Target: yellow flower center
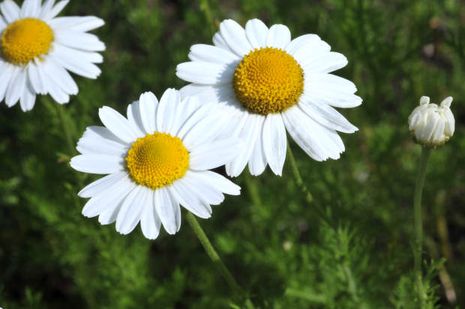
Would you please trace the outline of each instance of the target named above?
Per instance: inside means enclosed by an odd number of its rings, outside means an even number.
[[[49,52],[54,38],[53,30],[42,20],[34,18],[24,18],[16,21],[10,24],[4,31],[1,36],[1,55],[9,62],[16,65],[26,65],[37,57],[40,59]]]
[[[302,68],[293,57],[281,49],[267,47],[265,48],[255,49],[245,56],[237,67],[234,74],[233,83],[234,90],[237,98],[245,108],[254,113],[265,115],[272,113],[278,113],[283,111],[297,103],[304,89],[304,74]]]
[[[171,184],[178,179],[183,178],[189,167],[189,153],[179,138],[163,133],[158,132],[138,139],[133,143],[126,157],[126,166],[132,179],[139,184],[154,189],[160,188]]]

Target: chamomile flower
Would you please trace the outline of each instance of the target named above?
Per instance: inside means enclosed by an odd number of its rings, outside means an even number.
[[[254,175],[262,174],[268,163],[275,174],[281,175],[285,159],[287,143],[286,130],[299,146],[313,159],[320,161],[328,159],[338,159],[345,148],[341,139],[337,132],[352,133],[358,130],[333,107],[350,108],[361,105],[362,99],[354,94],[357,90],[353,82],[330,73],[345,66],[348,62],[344,55],[330,51],[330,46],[314,34],[306,34],[291,40],[290,30],[285,25],[274,25],[269,28],[260,20],[254,19],[247,22],[245,29],[232,20],[225,20],[220,25],[220,30],[213,37],[213,45],[198,44],[191,47],[189,57],[191,61],[177,65],[177,77],[192,83],[181,90],[183,94],[198,96],[201,102],[214,102],[224,106],[229,110],[229,121],[225,124],[231,131],[240,136],[246,146],[246,150],[226,166],[229,175],[236,176],[240,174],[248,163],[250,172]]]
[[[102,56],[97,52],[105,50],[105,45],[94,35],[86,32],[102,26],[104,22],[99,18],[91,16],[83,17],[55,17],[62,11],[69,1],[46,0],[42,5],[42,0],[25,0],[20,8],[13,0],[4,0],[0,5],[0,102],[4,100],[8,107],[13,107],[19,100],[22,111],[30,111],[34,106],[37,94],[50,94],[57,103],[63,104],[69,102],[70,96],[78,94],[78,87],[68,71],[87,78],[94,79],[98,77],[101,71],[95,64],[103,61]]]
[[[90,198],[81,212],[87,217],[98,217],[100,224],[110,224],[116,221],[116,230],[122,234],[128,234],[140,223],[145,238],[154,239],[158,237],[161,225],[170,234],[175,234],[181,227],[181,205],[200,218],[210,218],[212,211],[211,205],[219,205],[224,199],[224,194],[238,195],[241,191],[239,187],[221,175],[209,170],[223,165],[232,159],[240,149],[239,140],[235,138],[219,139],[222,112],[215,112],[216,106],[200,105],[195,99],[181,98],[180,93],[172,88],[165,92],[160,101],[151,93],[143,93],[138,101],[128,105],[127,118],[110,108],[104,107],[99,110],[99,116],[105,127],[97,126],[87,128],[76,149],[82,154],[72,158],[71,165],[75,170],[88,173],[108,175],[90,184],[79,192],[79,197]]]

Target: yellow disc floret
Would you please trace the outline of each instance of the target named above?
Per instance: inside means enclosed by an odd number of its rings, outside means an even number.
[[[234,74],[233,83],[234,90],[237,98],[242,104],[246,108],[251,112],[264,115],[281,112],[297,103],[304,89],[304,74],[302,68],[294,58],[283,50],[276,48],[267,47],[265,48],[255,49],[245,56],[237,67]]]
[[[189,167],[189,152],[178,137],[174,137],[168,134],[158,132],[138,139],[133,143],[126,157],[126,164],[130,177],[138,184],[154,189],[160,188],[171,184],[178,179],[183,178]]]
[[[47,23],[39,19],[33,18],[23,18],[25,19],[20,19],[8,25],[1,35],[1,53],[2,57],[12,64],[19,65],[25,65],[36,58],[40,59],[50,51],[54,37],[53,31]]]

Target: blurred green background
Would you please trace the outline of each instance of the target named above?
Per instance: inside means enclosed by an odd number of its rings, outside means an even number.
[[[70,2],[63,15],[95,15],[103,18],[107,24],[96,32],[107,45],[101,77],[96,81],[77,78],[81,92],[66,106],[58,106],[47,98],[41,98],[32,112],[22,113],[18,105],[9,110],[2,102],[0,109],[0,307],[9,308],[239,308],[245,305],[235,300],[222,278],[218,275],[186,222],[176,236],[163,234],[155,241],[145,240],[139,229],[125,237],[118,234],[113,226],[100,226],[96,219],[86,219],[80,213],[85,201],[75,197],[78,190],[94,178],[77,174],[69,168],[68,161],[73,154],[63,133],[60,115],[71,129],[71,138],[74,144],[88,125],[98,124],[97,108],[105,104],[122,111],[144,91],[151,90],[159,96],[168,87],[180,87],[184,84],[174,76],[176,64],[187,60],[188,48],[195,43],[211,43],[211,33],[223,18],[232,18],[244,25],[248,19],[257,17],[269,24],[284,23],[291,29],[293,37],[307,33],[316,33],[349,59],[349,65],[337,73],[354,81],[364,102],[359,108],[342,111],[361,130],[355,134],[343,136],[347,150],[340,160],[321,163],[314,162],[293,145],[304,180],[314,196],[315,204],[308,205],[294,183],[288,163],[281,178],[268,171],[257,179],[243,175],[236,180],[243,188],[242,197],[230,197],[215,210],[212,219],[200,222],[256,308],[416,308],[411,272],[413,264],[410,236],[412,231],[412,199],[419,149],[411,140],[406,119],[423,94],[437,102],[450,95],[456,98],[452,106],[457,122],[456,134],[448,144],[433,153],[428,172],[424,200],[426,242],[425,255],[431,308],[465,308],[465,139],[463,126],[465,89],[465,1],[375,0],[237,0],[229,1],[83,0]],[[331,219],[331,224],[325,224],[316,216],[315,207],[322,207]]]

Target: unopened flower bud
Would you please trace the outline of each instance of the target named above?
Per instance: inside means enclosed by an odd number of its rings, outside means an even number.
[[[420,105],[414,109],[409,118],[409,129],[413,134],[417,143],[425,146],[432,147],[440,146],[449,140],[452,136],[455,130],[455,120],[450,108],[453,99],[452,97],[448,97],[443,100],[439,106],[436,104],[430,102],[430,98],[424,95],[420,100]]]

